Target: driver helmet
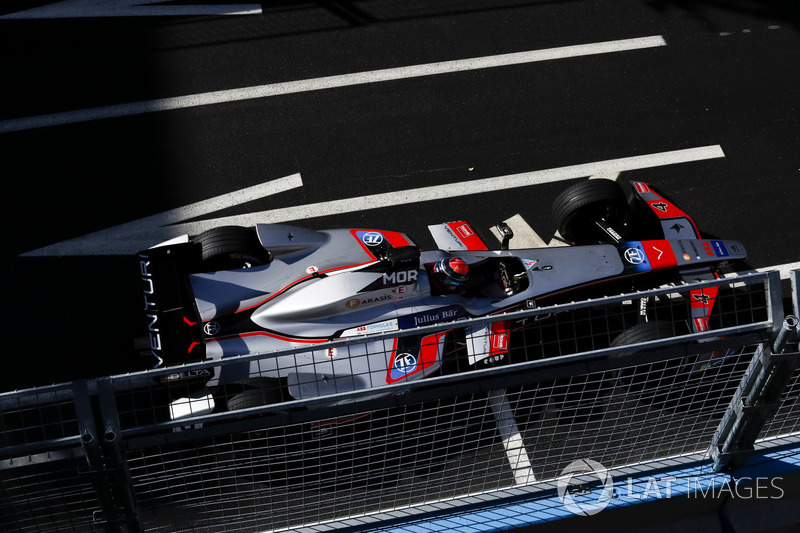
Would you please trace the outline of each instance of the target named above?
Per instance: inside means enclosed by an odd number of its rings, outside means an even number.
[[[459,257],[443,258],[434,264],[433,271],[437,281],[446,289],[452,291],[457,291],[463,288],[468,280],[469,268],[468,264]]]

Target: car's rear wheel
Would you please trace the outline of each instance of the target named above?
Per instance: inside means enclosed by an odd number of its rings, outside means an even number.
[[[228,411],[232,411],[275,404],[282,402],[281,384],[280,380],[272,378],[265,378],[256,380],[249,380],[243,391],[228,399],[227,404]]]
[[[250,228],[235,226],[222,226],[202,233],[193,239],[201,247],[201,265],[204,270],[225,270],[245,268],[267,264],[271,259],[270,254],[262,247],[254,230]]]
[[[594,179],[583,181],[573,185],[558,195],[553,205],[552,212],[558,231],[563,238],[576,244],[590,244],[609,239],[603,230],[597,225],[598,220],[603,222],[619,233],[621,232],[628,212],[628,203],[622,190],[616,182],[605,179]]]

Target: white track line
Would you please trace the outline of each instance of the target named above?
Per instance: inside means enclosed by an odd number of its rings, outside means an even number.
[[[519,213],[504,221],[513,230],[514,236],[510,244],[510,249],[517,249],[566,246],[567,244],[562,241],[557,231],[549,243],[544,241],[530,226]],[[613,181],[617,181],[621,173],[620,171],[613,171],[602,174],[590,176],[589,179],[605,179]],[[493,227],[489,229],[497,239],[502,243],[502,237],[496,228]]]
[[[164,4],[163,0],[64,0],[53,3],[0,16],[0,19],[16,19],[20,20],[35,19],[106,17],[170,16],[231,15],[254,15],[263,13],[259,4],[200,4],[154,5],[152,4]]]
[[[271,210],[252,214],[228,217],[221,219],[226,224],[247,225],[255,220],[272,223],[277,223],[388,207],[500,191],[586,177],[605,171],[628,171],[724,157],[724,153],[719,145],[702,147],[636,156],[562,167],[462,182],[343,199]]]
[[[800,262],[793,262],[780,265],[776,265],[767,267],[758,268],[754,269],[758,272],[763,272],[772,271],[776,270],[780,272],[781,279],[790,279],[789,275],[791,271],[796,270],[800,270]]]
[[[587,44],[433,63],[339,75],[197,94],[80,110],[0,121],[0,133],[4,133],[111,118],[195,107],[305,92],[396,80],[499,67],[591,55],[628,51],[663,46],[667,45],[661,35],[639,38]]]
[[[164,226],[207,215],[215,212],[297,188],[303,185],[300,172],[292,175],[221,195],[213,198],[201,201],[134,221],[125,225],[126,229],[131,230],[138,228],[150,228],[156,226]]]
[[[547,244],[525,220],[520,214],[517,214],[504,221],[511,229],[514,235],[509,244],[509,249],[519,249],[540,248],[547,247]],[[502,242],[502,237],[499,231],[495,227],[491,227],[489,231],[496,237],[498,241]]]
[[[276,209],[239,215],[172,225],[153,223],[152,219],[135,221],[22,254],[28,256],[99,255],[126,255],[182,234],[197,234],[217,226],[228,225],[251,226],[257,223],[282,223],[326,216],[366,211],[378,208],[407,205],[462,196],[502,191],[517,188],[585,177],[605,172],[634,170],[723,157],[724,153],[718,144],[703,147],[636,156],[477,180],[391,192]],[[172,216],[158,215],[176,223],[174,215],[187,207],[171,211]]]
[[[498,432],[501,438],[516,484],[521,485],[533,482],[536,480],[527,451],[524,446],[523,440],[507,398],[505,389],[490,391],[489,401],[496,423]]]
[[[21,255],[28,256],[111,255],[127,255],[146,248],[175,236],[182,235],[170,231],[171,224],[202,216],[231,207],[301,187],[303,185],[301,175],[297,173],[292,175],[221,195],[216,197],[146,217],[74,239],[69,240]],[[154,229],[169,237],[156,239],[149,242],[135,241],[125,244],[125,240],[139,234],[150,234]]]

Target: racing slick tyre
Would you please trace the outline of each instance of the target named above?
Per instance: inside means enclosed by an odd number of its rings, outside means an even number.
[[[248,384],[244,390],[228,399],[227,404],[228,411],[232,411],[255,407],[270,405],[282,402],[283,398],[281,392],[281,380],[265,378],[257,381],[259,383]]]
[[[553,217],[558,231],[563,238],[576,244],[591,244],[604,240],[605,233],[594,222],[602,220],[615,231],[620,232],[629,209],[625,195],[620,187],[616,182],[605,179],[593,179],[580,182],[571,186],[557,196],[552,209]]]
[[[620,369],[617,379],[618,384],[627,387],[629,391],[642,393],[641,401],[648,403],[659,409],[676,407],[682,394],[683,386],[677,387],[677,382],[681,375],[681,366],[682,360],[673,358],[627,368]],[[624,331],[611,341],[610,347],[624,346],[673,337],[678,334],[673,324],[669,322],[657,320],[639,324]],[[611,356],[612,359],[622,359],[642,351],[636,348]]]
[[[632,327],[622,332],[611,341],[610,347],[616,347],[646,342],[675,336],[675,331],[672,323],[656,320],[649,322],[645,322]],[[633,350],[613,355],[612,358],[624,357],[638,352],[639,350],[633,349]]]
[[[222,226],[202,233],[193,239],[201,247],[201,267],[205,270],[224,270],[246,268],[267,264],[271,259],[269,252],[262,247],[254,230],[250,228],[235,226]]]

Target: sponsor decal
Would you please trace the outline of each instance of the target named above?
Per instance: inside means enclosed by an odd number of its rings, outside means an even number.
[[[690,245],[694,253],[696,259],[699,260],[701,259],[699,251],[696,246],[694,241],[689,241],[689,245]]]
[[[668,229],[674,230],[676,233],[680,233],[681,230],[685,229],[685,226],[682,225],[678,223],[677,223],[672,226]]]
[[[395,232],[369,229],[351,229],[350,232],[353,237],[357,239],[365,251],[377,259],[387,248],[409,246],[411,244],[403,234]]]
[[[325,354],[326,356],[331,358],[335,357],[338,353],[338,352],[337,348],[327,348],[329,349],[325,350]]]
[[[536,263],[538,263],[538,260],[530,260],[524,259],[522,260],[524,265],[527,270],[531,270]]]
[[[348,337],[360,335],[372,334],[395,331],[398,330],[398,322],[395,318],[390,320],[384,321],[360,326],[346,330],[342,333],[342,337]]]
[[[161,345],[160,332],[158,325],[158,316],[155,314],[147,314],[146,317],[148,320],[148,335],[150,343],[149,347],[152,355],[156,359],[156,363],[153,368],[158,368],[164,363],[163,358],[158,353],[162,349]]]
[[[502,331],[500,332],[492,333],[492,338],[491,347],[493,351],[496,350],[504,351],[508,349],[508,338],[509,336],[507,331]]]
[[[211,337],[215,336],[219,333],[220,329],[220,324],[215,321],[209,321],[203,326],[203,330],[206,335]]]
[[[396,380],[415,372],[417,368],[417,359],[412,353],[400,353],[395,355],[391,375],[392,379]]]
[[[707,256],[709,256],[714,257],[715,255],[710,243],[708,242],[703,242],[702,244]]]
[[[610,235],[617,241],[621,241],[622,239],[621,235],[614,230],[613,228],[609,227],[608,226],[607,230]]]
[[[691,257],[688,252],[686,244],[689,241],[685,240],[674,240],[670,241],[673,247],[676,259],[680,259],[681,258],[685,261],[690,261]],[[679,248],[679,250],[675,248],[675,244],[677,244],[677,248]]]
[[[393,293],[386,293],[375,297],[362,299],[360,303],[363,304],[369,304],[389,301],[393,299]]]
[[[694,331],[699,332],[707,331],[710,329],[709,322],[709,316],[713,308],[718,291],[718,287],[709,287],[709,288],[694,290],[690,291],[691,299],[691,304]]]
[[[388,273],[383,273],[382,282],[384,285],[407,284],[415,283],[418,278],[418,270],[410,270],[406,271],[400,271]]]
[[[159,368],[164,362],[163,358],[158,354],[162,350],[158,317],[156,310],[156,305],[154,300],[155,292],[152,278],[152,274],[149,270],[150,262],[145,256],[140,261],[140,271],[141,277],[144,287],[144,298],[146,317],[148,324],[148,334],[150,351],[156,362],[153,368]]]
[[[468,222],[462,221],[455,221],[443,225],[445,232],[454,243],[451,249],[482,250],[488,250],[488,248],[478,235],[475,232]]]
[[[457,233],[464,239],[468,238],[474,235],[474,233],[469,225],[465,223],[455,228]]]
[[[319,272],[319,268],[316,266],[310,266],[305,269],[307,274],[313,274]]]
[[[150,261],[141,260],[140,265],[141,279],[144,286],[144,293],[145,311],[147,311],[155,308],[156,304],[153,300],[153,297],[155,293],[153,284],[152,275],[149,270]]]
[[[447,234],[453,241],[457,249],[467,249],[467,248],[463,241],[458,236],[447,224],[444,228]]]
[[[659,268],[664,261],[658,262],[652,264],[650,259],[644,250],[644,243],[637,241],[618,243],[621,245],[618,249],[621,259],[623,259],[623,267],[628,272],[647,272],[655,268]]]
[[[691,306],[693,309],[704,308],[709,308],[705,310],[706,315],[710,310],[710,307],[714,305],[714,301],[718,292],[718,288],[710,287],[709,288],[692,290],[690,293],[691,295]]]
[[[678,261],[673,249],[671,242],[666,240],[660,240],[656,241],[650,241],[646,244],[649,248],[647,255],[647,259],[650,263],[651,267],[658,270],[662,269],[671,268],[677,266]]]
[[[383,243],[384,239],[383,235],[381,233],[373,231],[369,231],[371,232],[366,232],[361,235],[361,239],[364,244],[368,246],[378,246]]]
[[[158,378],[160,382],[164,383],[187,380],[191,380],[200,378],[207,380],[213,377],[213,371],[206,369],[201,369],[199,370],[195,370],[166,375]]]
[[[715,252],[717,257],[727,257],[730,255],[723,241],[711,241],[711,244]]]
[[[495,324],[476,327],[478,328],[468,328],[466,336],[466,340],[468,353],[468,361],[471,366],[485,359],[491,355],[491,333],[490,328]]]
[[[349,300],[345,302],[345,306],[352,309],[357,307],[361,305],[366,305],[370,304],[386,302],[394,300],[394,293],[384,293],[373,297],[358,299],[360,298],[354,298]]]
[[[508,346],[508,338],[507,334],[503,333],[504,334],[497,334],[493,336],[492,343],[492,349],[501,350],[506,350]]]
[[[642,264],[646,259],[644,252],[639,249],[635,248],[627,248],[623,255],[626,261],[634,265]]]
[[[447,333],[437,333],[420,338],[419,336],[404,337],[396,339],[392,350],[393,356],[388,360],[386,382],[394,383],[400,380],[411,379],[412,375],[417,374],[417,377],[421,377],[424,370],[432,367],[439,362],[439,355],[440,343]]]
[[[634,184],[636,188],[639,193],[644,193],[651,192],[647,184],[645,183],[639,182],[635,182]]]
[[[693,299],[699,302],[701,302],[704,306],[708,304],[709,300],[711,299],[710,296],[703,293],[698,294],[696,293],[692,295]]]
[[[454,305],[403,317],[400,320],[400,328],[404,329],[426,325],[433,324],[440,322],[457,319],[465,315],[464,309],[460,306]]]

